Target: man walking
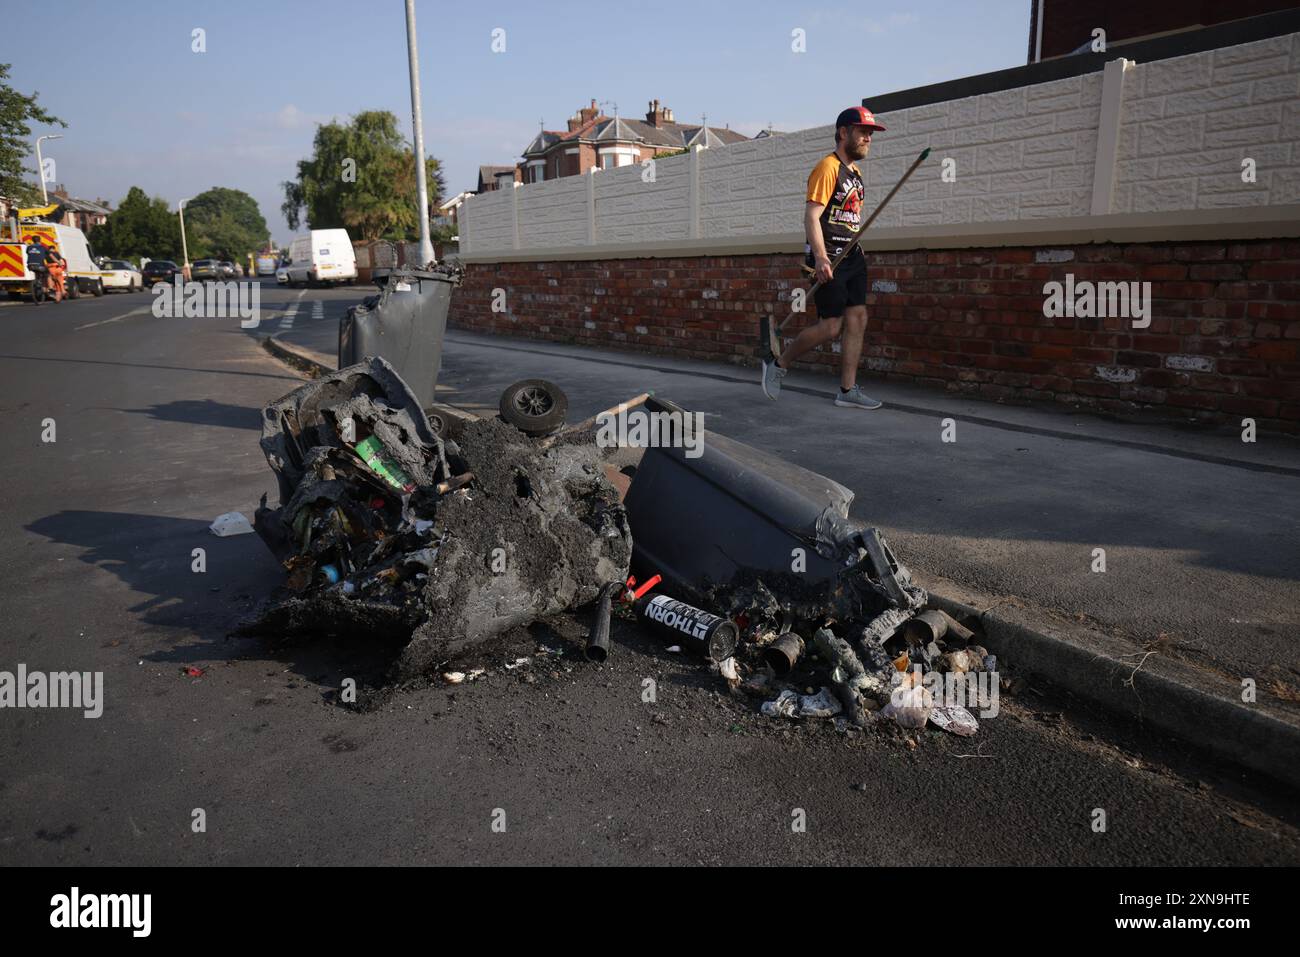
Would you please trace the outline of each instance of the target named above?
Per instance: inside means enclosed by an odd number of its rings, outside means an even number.
[[[836,149],[817,164],[809,177],[805,210],[806,261],[821,284],[815,294],[818,323],[803,329],[779,356],[770,356],[762,364],[762,389],[769,399],[778,399],[781,382],[791,364],[808,351],[843,335],[841,350],[841,387],[834,401],[837,406],[867,410],[879,408],[882,403],[864,393],[856,383],[867,315],[866,298],[869,286],[865,253],[856,247],[832,273],[831,263],[854,238],[862,225],[864,189],[861,173],[853,163],[867,157],[873,132],[885,129],[864,106],[844,110],[836,119]]]

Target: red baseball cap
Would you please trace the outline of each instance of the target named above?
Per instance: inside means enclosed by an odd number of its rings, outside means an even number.
[[[866,126],[876,131],[885,131],[885,127],[877,122],[872,112],[864,106],[855,106],[841,112],[836,121],[835,127],[861,125]]]

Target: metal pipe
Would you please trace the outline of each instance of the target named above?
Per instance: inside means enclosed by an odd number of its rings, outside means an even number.
[[[1044,0],[1038,0],[1037,5],[1037,11],[1035,19],[1036,29],[1035,51],[1034,60],[1036,63],[1041,61],[1042,35],[1043,28]]]
[[[609,640],[612,599],[619,590],[626,587],[622,581],[611,581],[604,586],[599,593],[597,606],[592,627],[585,650],[587,660],[599,663],[607,659],[610,648]]]
[[[424,268],[434,263],[434,252],[431,240],[428,210],[428,192],[422,121],[420,85],[414,0],[406,0],[406,23],[415,161],[421,254],[420,268]]]
[[[967,628],[946,612],[940,610],[939,613],[945,619],[947,626],[947,632],[954,637],[960,640],[968,643],[973,640],[975,636],[973,631]]]
[[[183,213],[183,208],[184,204],[189,199],[183,199],[178,202],[178,211],[183,249],[183,278],[188,279],[189,277],[185,271],[188,271],[190,266],[188,258],[187,244]]]
[[[781,636],[763,650],[764,659],[772,668],[776,675],[785,675],[790,672],[804,651],[805,646],[802,638],[792,631]]]
[[[912,641],[923,646],[943,638],[948,632],[948,621],[941,611],[929,610],[920,613],[909,620],[906,625],[906,636]]]
[[[45,173],[43,166],[43,162],[40,145],[43,140],[52,139],[63,138],[63,134],[49,134],[38,137],[35,144],[38,163],[38,172],[42,191],[43,205],[48,205],[48,198]]]

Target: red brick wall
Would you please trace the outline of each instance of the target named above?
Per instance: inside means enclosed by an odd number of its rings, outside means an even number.
[[[1119,414],[1148,411],[1227,424],[1252,416],[1260,427],[1300,433],[1300,240],[1050,247],[1052,256],[1073,255],[1071,262],[1037,262],[1049,247],[873,253],[863,382],[876,378],[923,383],[959,394],[999,401],[1056,403]],[[456,328],[745,364],[755,355],[760,315],[786,316],[792,290],[802,284],[798,255],[762,255],[473,265],[453,298],[450,322]],[[1078,281],[1151,281],[1151,326],[1137,331],[1129,319],[1045,318],[1043,284],[1069,274]],[[810,355],[803,368],[834,371],[839,357],[828,347]],[[491,313],[492,289],[504,288],[506,312]],[[802,318],[788,324],[787,333],[800,329]]]

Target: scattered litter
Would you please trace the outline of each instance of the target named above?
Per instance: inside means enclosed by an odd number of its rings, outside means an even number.
[[[530,663],[531,659],[527,657],[520,657],[511,662],[506,663],[505,666],[506,670],[515,670]]]
[[[202,677],[205,673],[204,669],[194,666],[186,666],[181,669],[181,675],[188,677],[195,678]]]
[[[936,707],[930,714],[929,720],[941,729],[963,737],[975,735],[979,728],[977,719],[965,708],[958,706]]]
[[[465,672],[455,671],[453,672],[444,672],[442,675],[443,680],[450,684],[459,684],[465,681],[466,677]]]
[[[681,653],[682,649],[680,645],[672,645],[665,650],[669,653]]]
[[[801,696],[799,700],[799,717],[823,718],[832,717],[841,713],[843,707],[831,691],[827,688],[823,687],[814,695]]]
[[[982,658],[976,658],[965,649],[945,654],[939,659],[939,667],[944,672],[963,673],[979,670],[982,666]]]
[[[235,511],[219,515],[208,528],[217,537],[227,537],[252,533],[254,529],[247,519],[242,513]]]
[[[790,690],[783,690],[777,698],[763,703],[760,710],[765,715],[772,717],[784,717],[795,718],[797,711],[800,697],[797,692]]]
[[[761,707],[762,714],[774,717],[805,718],[823,718],[832,717],[840,713],[843,709],[840,703],[829,689],[823,688],[814,695],[801,695],[797,692],[789,689],[782,691],[777,698],[764,703]]]
[[[902,727],[910,729],[918,729],[924,727],[934,708],[933,698],[930,691],[917,681],[917,672],[908,672],[892,694],[889,702],[880,711],[881,716],[891,718]]]

